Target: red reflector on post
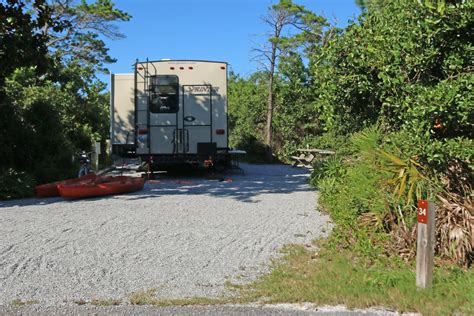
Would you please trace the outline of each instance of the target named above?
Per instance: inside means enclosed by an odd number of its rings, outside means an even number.
[[[417,218],[419,223],[427,224],[428,218],[428,201],[426,200],[418,200],[418,209]]]
[[[139,129],[138,132],[139,135],[143,135],[148,133],[148,130],[146,129]]]
[[[221,135],[225,134],[225,130],[223,129],[216,129],[216,133],[217,135]]]

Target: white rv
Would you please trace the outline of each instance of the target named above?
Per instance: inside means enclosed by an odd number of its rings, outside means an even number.
[[[111,74],[111,136],[113,153],[120,155],[137,156],[154,166],[164,167],[184,163],[208,167],[217,165],[224,166],[229,165],[228,144],[227,100],[227,63],[211,61],[174,60],[146,61],[136,61],[133,74]]]

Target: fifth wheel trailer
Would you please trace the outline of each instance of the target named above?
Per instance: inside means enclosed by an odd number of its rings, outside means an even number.
[[[184,163],[199,166],[228,166],[230,162],[228,143],[227,99],[227,63],[214,61],[173,60],[147,61],[137,61],[134,65],[134,72],[129,74],[111,74],[111,130],[112,152],[121,156],[136,156],[156,167],[163,167]]]

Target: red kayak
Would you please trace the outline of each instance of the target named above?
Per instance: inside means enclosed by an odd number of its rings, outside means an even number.
[[[144,178],[121,176],[100,176],[91,181],[66,184],[68,183],[61,183],[57,185],[61,197],[73,199],[93,197],[118,194],[133,192],[143,189],[144,183]]]
[[[93,180],[97,177],[95,173],[90,173],[88,174],[83,176],[79,178],[69,179],[52,183],[45,184],[36,186],[35,188],[35,192],[37,197],[51,197],[58,196],[60,195],[57,186],[60,184],[71,184],[83,182],[88,182]]]

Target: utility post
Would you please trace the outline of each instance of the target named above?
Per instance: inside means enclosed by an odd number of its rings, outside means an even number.
[[[429,202],[426,200],[418,200],[418,213],[417,211],[418,224],[416,266],[416,285],[419,289],[423,289],[431,287],[433,278],[434,254],[435,240],[435,206],[433,202]]]
[[[94,150],[92,154],[92,162],[94,169],[97,172],[99,168],[99,155],[101,154],[101,150],[100,141],[95,141],[94,144]]]

